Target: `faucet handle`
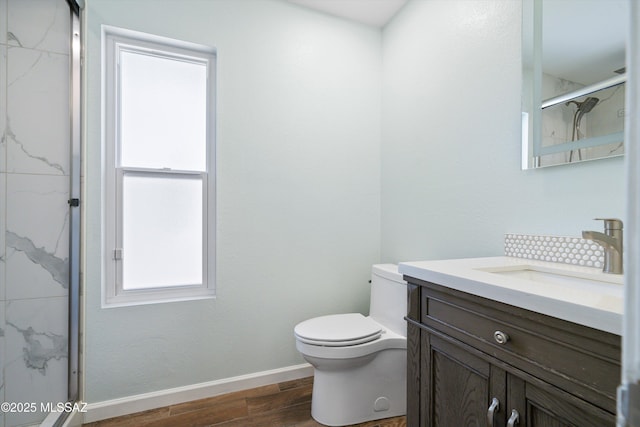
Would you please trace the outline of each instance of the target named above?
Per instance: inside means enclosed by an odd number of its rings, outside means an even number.
[[[615,218],[595,218],[595,220],[600,220],[604,221],[604,227],[605,231],[608,230],[622,230],[623,228],[623,224],[622,220]]]

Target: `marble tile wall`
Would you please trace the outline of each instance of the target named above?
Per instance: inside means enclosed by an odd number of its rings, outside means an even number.
[[[69,9],[65,0],[0,0],[0,192],[0,402],[35,402],[38,411],[0,414],[0,427],[13,427],[37,424],[48,414],[40,412],[40,403],[65,401],[67,392],[67,319],[69,218],[68,213],[70,131],[69,116]]]
[[[6,141],[5,131],[6,127],[7,85],[6,73],[7,67],[7,0],[0,0],[0,402],[5,402],[5,391],[4,370],[6,357],[5,330],[6,332],[5,317],[5,309],[6,299],[4,266],[5,268],[4,221],[5,214],[6,164],[5,156],[6,150]],[[4,414],[0,412],[0,427],[5,426]]]

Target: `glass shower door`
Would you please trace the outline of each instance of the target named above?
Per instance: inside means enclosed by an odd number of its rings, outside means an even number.
[[[72,164],[71,160],[72,120],[70,120],[72,55],[71,46],[71,13],[67,0],[0,0],[0,131],[2,135],[0,148],[0,311],[0,401],[15,405],[0,414],[0,426],[9,427],[39,423],[50,413],[47,409],[59,402],[67,402],[69,385],[69,310],[70,220],[72,212],[69,206]]]

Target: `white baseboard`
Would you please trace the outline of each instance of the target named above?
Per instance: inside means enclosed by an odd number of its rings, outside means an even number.
[[[307,363],[298,365],[218,380],[169,389],[100,402],[89,403],[84,414],[84,422],[87,423],[162,407],[215,396],[232,392],[244,390],[271,384],[313,376],[313,367]]]

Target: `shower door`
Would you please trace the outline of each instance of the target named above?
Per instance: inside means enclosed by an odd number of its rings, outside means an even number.
[[[70,307],[70,297],[78,298],[76,290],[70,292],[71,277],[70,264],[77,268],[77,261],[72,261],[70,240],[72,216],[77,218],[71,191],[79,155],[73,163],[74,151],[73,138],[79,138],[77,117],[71,120],[73,100],[79,86],[72,84],[72,74],[79,64],[74,65],[72,42],[74,34],[79,44],[79,27],[72,11],[75,2],[69,3],[65,0],[0,0],[0,130],[2,134],[0,149],[0,363],[0,402],[4,403],[0,416],[0,426],[8,427],[37,424],[43,421],[56,404],[68,402],[72,387],[71,399],[77,398],[77,340],[70,341],[70,328],[74,322],[77,331],[77,314]],[[69,369],[70,360],[76,366]]]

